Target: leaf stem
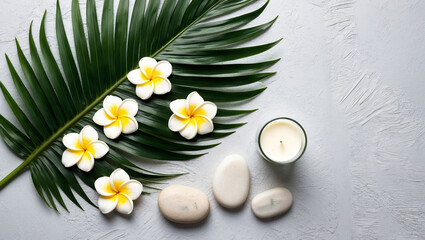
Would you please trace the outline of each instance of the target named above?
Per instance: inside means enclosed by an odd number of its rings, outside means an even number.
[[[110,87],[101,95],[98,97],[89,105],[81,112],[69,121],[54,134],[45,141],[38,147],[16,168],[0,181],[0,190],[5,186],[13,179],[28,165],[35,159],[55,141],[65,133],[65,132],[82,118],[98,104],[108,95],[127,79],[127,76],[125,75],[116,82]],[[224,0],[219,0],[209,8],[202,14],[186,27],[178,33],[163,46],[150,56],[155,57],[193,25],[201,19],[210,11]]]
[[[4,178],[0,182],[0,190],[11,180],[16,176],[33,160],[41,153],[45,150],[58,138],[62,136],[65,132],[82,118],[90,111],[99,103],[109,94],[114,90],[123,82],[128,78],[125,76],[120,78],[117,82],[107,89],[103,94],[98,97],[89,105],[81,112],[69,121],[54,134],[49,138],[45,141],[37,148],[15,169]]]
[[[155,52],[152,56],[155,56],[161,52],[173,42],[179,37],[192,26],[205,16],[205,15],[213,9],[218,5],[224,1],[225,0],[219,0],[209,8],[197,18],[191,23],[177,34],[169,41],[163,46]]]
[[[21,172],[21,171],[34,159],[29,157],[16,168],[0,181],[0,190],[9,182]]]

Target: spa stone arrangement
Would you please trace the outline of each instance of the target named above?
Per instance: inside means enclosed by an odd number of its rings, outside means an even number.
[[[248,197],[250,186],[250,176],[248,166],[244,158],[239,155],[230,155],[221,162],[217,168],[213,178],[213,191],[215,199],[222,207],[229,209],[236,209],[242,207],[246,201]],[[173,222],[189,224],[200,222],[208,215],[210,208],[209,200],[205,194],[201,191],[192,187],[177,185],[171,185],[162,190],[158,198],[158,205],[160,210],[164,217]],[[285,188],[273,188],[260,193],[254,197],[251,204],[251,208],[256,217],[263,219],[275,217],[286,213],[292,205],[293,201],[293,197],[290,191]]]
[[[291,164],[300,158],[306,150],[307,142],[307,137],[305,131],[299,123],[292,119],[288,118],[278,118],[270,121],[261,128],[257,137],[258,149],[263,158],[273,164]],[[215,200],[222,206],[227,209],[237,209],[243,207],[248,197],[250,190],[250,173],[248,165],[245,159],[239,155],[233,154],[226,157],[217,167],[212,180],[212,188]],[[210,209],[208,197],[200,190],[187,186],[175,185],[171,185],[162,190],[158,198],[158,204],[160,211],[164,217],[173,222],[187,224],[198,223],[207,217]],[[281,187],[276,187],[257,194],[251,201],[251,209],[254,215],[262,220],[284,215],[291,207],[293,202],[292,194],[288,189]]]

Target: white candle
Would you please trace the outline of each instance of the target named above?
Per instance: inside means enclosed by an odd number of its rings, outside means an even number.
[[[306,134],[300,124],[293,120],[288,118],[278,118],[267,123],[260,131],[258,139],[259,150],[262,156],[267,160],[281,164],[294,162],[301,157],[305,150],[307,141]]]

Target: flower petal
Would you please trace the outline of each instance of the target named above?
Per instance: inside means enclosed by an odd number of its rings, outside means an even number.
[[[109,138],[110,139],[115,139],[121,134],[122,128],[121,121],[118,119],[111,124],[104,127],[104,132],[105,136]]]
[[[154,78],[158,76],[161,76],[166,78],[170,76],[172,72],[172,65],[167,61],[161,61],[157,63],[152,73],[152,78]]]
[[[134,116],[137,114],[138,110],[138,105],[135,99],[125,99],[120,105],[118,108],[117,116],[123,116],[125,115]]]
[[[149,81],[149,82],[142,84],[137,85],[136,88],[136,95],[142,99],[145,100],[151,97],[153,93],[154,88],[153,81]]]
[[[114,190],[118,191],[118,190],[122,184],[130,180],[129,175],[123,170],[119,168],[117,169],[111,173],[110,178],[110,184]]]
[[[152,70],[154,69],[157,64],[157,62],[155,59],[148,57],[143,57],[139,62],[139,66],[142,71],[143,72],[145,73],[147,78],[150,79],[151,79],[152,74]]]
[[[190,116],[193,113],[194,109],[204,102],[203,98],[195,91],[194,91],[190,93],[187,98],[186,105],[187,112]]]
[[[143,186],[139,181],[135,180],[129,180],[120,186],[119,191],[121,193],[123,193],[130,197],[130,199],[134,200],[138,198],[141,194],[143,190]]]
[[[122,131],[122,133],[127,134],[133,133],[134,132],[138,130],[138,123],[136,119],[134,117],[130,116],[123,116],[118,119],[121,121]]]
[[[104,214],[105,214],[109,213],[115,209],[118,203],[118,194],[108,197],[100,196],[98,200],[98,207],[100,211]]]
[[[117,115],[118,106],[121,104],[122,100],[122,99],[116,96],[109,95],[104,99],[103,103],[103,107],[107,115],[108,114],[111,118],[115,118]]]
[[[181,130],[180,131],[181,136],[189,140],[194,138],[196,136],[197,132],[197,124],[194,118],[191,118],[187,125]]]
[[[168,122],[168,126],[170,130],[175,132],[178,131],[182,130],[185,126],[189,123],[190,119],[180,117],[175,114],[173,114],[170,118]]]
[[[79,134],[77,133],[70,133],[68,134],[67,134],[63,137],[62,141],[66,148],[77,151],[79,150],[83,150],[83,149],[80,143],[79,138]]]
[[[111,196],[116,195],[116,193],[112,188],[110,184],[110,178],[105,176],[97,179],[94,184],[97,192],[99,194],[102,196],[107,197]]]
[[[184,99],[179,99],[172,101],[170,104],[170,108],[173,113],[181,118],[188,118],[188,115],[186,107],[186,100]]]
[[[195,116],[199,116],[201,115],[206,117],[210,119],[213,119],[216,115],[217,111],[217,107],[214,103],[207,101],[197,107],[194,111],[193,114]]]
[[[204,116],[196,116],[194,118],[197,124],[197,133],[203,135],[203,134],[207,134],[213,131],[214,130],[214,126],[212,121],[208,118]]]
[[[103,126],[108,125],[115,121],[117,119],[113,118],[112,118],[105,112],[104,108],[101,108],[95,113],[92,120],[98,125]]]
[[[92,154],[95,159],[97,159],[101,158],[107,154],[109,150],[109,147],[105,142],[97,140],[95,141],[94,141],[89,144],[88,143],[87,150],[85,151],[89,151]]]
[[[128,81],[129,80],[133,85],[142,84],[150,80],[145,77],[147,76],[144,76],[140,69],[136,69],[131,71],[127,74]]]
[[[62,164],[66,167],[70,167],[76,164],[82,157],[84,153],[84,150],[79,150],[75,151],[73,150],[67,149],[63,152],[62,157]]]
[[[154,77],[152,80],[154,84],[154,93],[160,95],[165,94],[171,91],[171,85],[170,81],[166,78],[162,77]]]
[[[118,193],[118,203],[116,207],[116,209],[119,213],[124,214],[130,214],[133,210],[133,202],[130,197],[125,194],[120,193],[119,195]]]
[[[88,172],[93,169],[94,164],[94,160],[93,156],[89,151],[85,151],[82,157],[77,163],[78,168],[83,171]]]
[[[81,146],[85,149],[87,148],[88,144],[94,141],[98,140],[98,134],[96,130],[92,127],[88,125],[81,130],[81,131],[79,135],[79,139]]]

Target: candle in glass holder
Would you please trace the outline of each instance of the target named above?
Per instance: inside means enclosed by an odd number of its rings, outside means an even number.
[[[284,164],[293,162],[299,159],[305,151],[307,143],[307,137],[305,132],[301,125],[293,119],[287,118],[276,118],[265,124],[261,129],[258,135],[258,148],[260,153],[266,160],[280,164]]]

